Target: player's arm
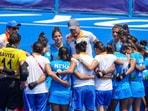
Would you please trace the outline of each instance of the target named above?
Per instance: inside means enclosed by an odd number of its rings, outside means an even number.
[[[21,61],[20,64],[19,68],[20,72],[20,80],[22,81],[26,81],[29,74],[27,67],[28,67],[28,63],[25,61]]]
[[[146,69],[145,65],[139,66],[140,65],[136,65],[135,67],[137,70],[142,71]]]
[[[95,77],[95,75],[90,75],[82,74],[78,71],[74,71],[74,73],[73,74],[78,78],[82,80],[94,79]]]
[[[70,64],[69,68],[63,71],[57,73],[60,74],[73,74],[74,70],[76,66],[76,62],[72,59],[70,63]]]
[[[45,70],[49,76],[50,76],[56,81],[62,84],[67,87],[69,86],[69,85],[68,81],[65,81],[59,78],[56,74],[57,73],[54,73],[51,69],[51,68],[49,64],[46,64],[45,69]]]
[[[112,65],[105,70],[101,71],[100,71],[98,67],[95,69],[96,76],[99,78],[103,78],[110,79],[114,76],[110,75],[108,75],[108,74],[113,72],[115,69],[115,64],[113,63]]]
[[[98,66],[99,62],[95,59],[93,60],[91,64],[89,64],[84,60],[81,58],[79,54],[75,54],[71,55],[74,56],[72,57],[80,61],[87,69],[92,70],[93,70]]]
[[[38,80],[35,81],[28,84],[28,86],[31,90],[36,87],[36,86],[44,81],[45,81],[46,77],[46,74],[43,73],[43,75],[42,73]]]
[[[135,68],[136,64],[136,60],[135,59],[131,59],[130,62],[130,66],[126,72],[126,75],[130,74]]]

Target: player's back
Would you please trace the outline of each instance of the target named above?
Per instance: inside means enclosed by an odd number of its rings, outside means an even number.
[[[16,70],[18,70],[20,60],[21,61],[25,61],[26,60],[26,56],[25,51],[15,48],[7,47],[5,48],[1,48],[0,51],[0,66],[5,67],[9,69]]]

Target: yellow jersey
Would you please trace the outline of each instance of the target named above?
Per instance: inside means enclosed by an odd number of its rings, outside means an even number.
[[[25,61],[26,59],[26,55],[25,51],[24,51],[20,49],[8,47],[3,47],[5,48],[0,48],[0,66],[3,67],[7,67],[5,68],[11,69],[15,71],[19,71],[19,67],[20,61]]]

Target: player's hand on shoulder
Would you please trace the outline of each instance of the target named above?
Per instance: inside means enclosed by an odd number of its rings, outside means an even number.
[[[79,54],[73,54],[72,57],[78,60],[81,59]]]

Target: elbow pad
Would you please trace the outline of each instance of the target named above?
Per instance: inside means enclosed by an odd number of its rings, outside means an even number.
[[[24,62],[20,67],[20,80],[22,81],[26,81],[29,74],[27,67],[28,67],[28,66],[27,62]]]

